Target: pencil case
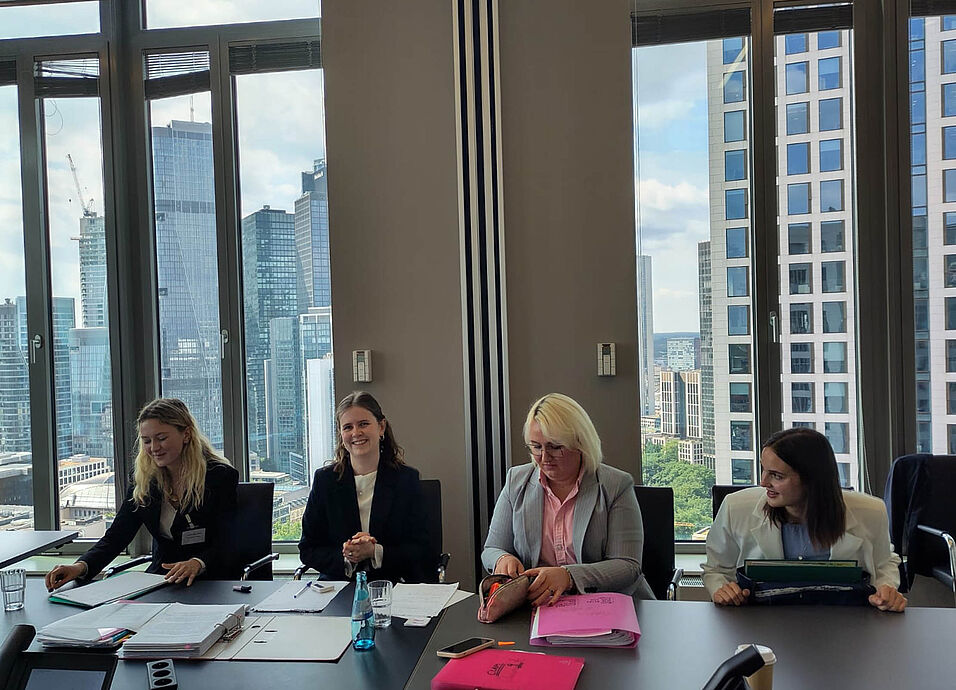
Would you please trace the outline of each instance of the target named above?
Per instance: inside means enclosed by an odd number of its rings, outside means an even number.
[[[518,608],[526,602],[530,581],[527,576],[521,575],[513,579],[504,574],[493,574],[483,578],[478,589],[479,601],[478,620],[483,623],[492,623],[505,615]],[[500,585],[492,591],[494,584]]]

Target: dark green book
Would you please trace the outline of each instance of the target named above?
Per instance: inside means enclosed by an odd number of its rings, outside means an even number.
[[[812,560],[745,560],[744,574],[753,580],[764,582],[800,582],[823,583],[858,584],[862,581],[862,569],[855,560],[816,561]]]

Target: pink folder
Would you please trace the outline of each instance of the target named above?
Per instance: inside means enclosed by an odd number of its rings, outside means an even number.
[[[486,649],[465,657],[450,660],[431,681],[431,690],[573,690],[584,664],[584,658],[558,656],[529,652]]]
[[[530,644],[542,646],[597,646],[634,648],[641,635],[632,597],[617,593],[596,593],[591,594],[564,596],[551,606],[543,606],[536,609],[532,621]]]

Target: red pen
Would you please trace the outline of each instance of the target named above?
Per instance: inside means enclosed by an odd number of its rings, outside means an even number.
[[[494,594],[495,591],[502,586],[501,583],[495,582],[490,587],[488,595],[489,597]]]

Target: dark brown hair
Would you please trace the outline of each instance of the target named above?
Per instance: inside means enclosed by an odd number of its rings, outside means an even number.
[[[341,399],[336,408],[336,424],[337,440],[335,452],[334,468],[337,475],[341,478],[347,466],[350,466],[350,455],[343,444],[340,429],[340,418],[349,409],[353,407],[360,407],[370,412],[379,423],[386,420],[378,402],[370,393],[363,391],[355,391]],[[392,425],[386,421],[385,429],[380,445],[380,455],[379,462],[394,468],[404,465],[404,449],[396,442],[392,429]]]
[[[824,435],[812,429],[801,427],[783,430],[774,434],[763,443],[761,450],[768,448],[797,473],[806,492],[806,517],[808,534],[814,544],[822,548],[830,548],[845,533],[846,513],[835,456],[830,443]],[[765,505],[764,512],[774,525],[779,527],[788,521],[786,510]]]

